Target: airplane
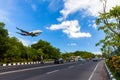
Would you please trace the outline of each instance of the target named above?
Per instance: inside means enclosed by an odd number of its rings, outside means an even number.
[[[37,30],[29,32],[21,29],[17,27],[15,28],[19,30],[22,32],[15,32],[17,33],[24,36],[33,36],[31,37],[37,36],[43,32],[41,30]]]

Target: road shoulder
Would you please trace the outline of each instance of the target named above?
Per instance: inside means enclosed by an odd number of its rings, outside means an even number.
[[[104,60],[101,60],[98,64],[98,65],[91,79],[92,80],[110,80],[107,73],[104,62]]]

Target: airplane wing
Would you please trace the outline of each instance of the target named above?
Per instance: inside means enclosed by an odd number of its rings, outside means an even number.
[[[41,33],[43,32],[41,30],[37,30],[29,32],[21,29],[17,27],[15,28],[19,30],[22,32],[16,32],[16,33],[26,36],[33,36],[31,37],[37,36]]]
[[[21,35],[27,36],[29,35],[25,33],[15,32]]]
[[[24,33],[28,34],[30,33],[17,27],[15,28],[17,29]],[[17,33],[19,33],[18,31]]]

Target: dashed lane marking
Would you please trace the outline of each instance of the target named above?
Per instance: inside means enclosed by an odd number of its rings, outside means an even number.
[[[45,74],[49,74],[54,73],[60,70],[55,70],[53,71],[48,72]]]

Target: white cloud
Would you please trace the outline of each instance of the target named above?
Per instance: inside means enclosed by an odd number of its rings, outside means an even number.
[[[68,35],[68,37],[72,38],[76,38],[87,37],[91,37],[91,34],[87,32],[88,33],[82,32],[80,32],[80,26],[77,20],[72,20],[74,21],[65,21],[60,24],[55,24],[50,26],[48,29],[53,30],[57,30],[61,29],[64,33]]]
[[[20,42],[21,41],[22,42],[24,46],[29,46],[31,42],[28,40],[26,40],[22,38],[18,38]]]
[[[32,44],[36,44],[37,42],[38,41],[34,41],[33,43],[32,41]]]
[[[97,29],[97,24],[96,26],[95,20],[91,20],[93,21],[88,21],[90,24],[88,26],[93,28],[96,29]]]
[[[71,14],[76,13],[74,12],[85,10],[84,12],[86,16],[87,15],[96,16],[94,17],[98,16],[98,12],[101,12],[103,8],[102,6],[102,2],[101,4],[100,0],[64,0],[64,7],[60,12],[62,15],[63,16],[59,18],[56,20],[61,21],[67,18],[68,15]],[[120,0],[108,0],[107,3],[108,1],[107,6],[107,11],[113,7],[117,5],[120,5]]]
[[[32,41],[21,38],[18,38],[18,40],[22,42],[24,46],[31,46],[29,45],[34,44],[38,42],[36,41]]]
[[[8,31],[9,36],[11,37],[15,37],[17,35],[15,33]]]
[[[66,45],[71,46],[76,46],[78,44],[74,43],[69,43]]]

